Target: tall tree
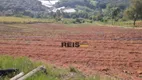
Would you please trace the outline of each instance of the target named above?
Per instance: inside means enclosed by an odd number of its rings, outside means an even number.
[[[126,10],[126,15],[127,13],[128,18],[132,19],[134,22],[133,23],[134,27],[136,25],[136,21],[139,19],[142,19],[142,0],[131,0],[131,4],[129,8]]]

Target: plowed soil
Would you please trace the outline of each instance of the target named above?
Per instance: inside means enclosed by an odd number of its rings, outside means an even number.
[[[80,70],[81,71],[87,74],[93,74],[98,73],[120,78],[126,80],[142,80],[141,75],[142,77],[142,29],[126,28],[115,27],[99,26],[83,25],[68,27],[70,26],[59,24],[11,24],[13,25],[7,24],[0,24],[0,54],[3,55],[22,56],[26,56],[32,59],[41,61],[63,67],[73,66]],[[81,47],[77,48],[73,47],[71,48],[61,47],[61,43],[65,41],[75,42],[77,41],[81,42],[85,41],[88,42],[89,46],[85,48]]]

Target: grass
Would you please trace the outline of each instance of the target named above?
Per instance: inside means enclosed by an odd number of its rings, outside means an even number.
[[[46,63],[47,74],[48,73],[47,75],[42,72],[39,72],[26,80],[119,80],[117,79],[116,79],[108,77],[100,77],[100,75],[97,75],[93,77],[85,76],[80,72],[76,69],[72,67],[68,69],[65,69],[57,68],[51,65],[47,65]],[[44,63],[38,62],[33,62],[27,58],[26,57],[22,57],[16,58],[8,56],[0,55],[0,69],[4,69],[13,68],[19,69],[22,73],[22,70],[25,74],[26,73],[43,64]],[[7,77],[3,78],[0,78],[0,80],[9,80],[9,78]],[[74,73],[73,77],[72,75],[71,77],[71,73],[73,74]]]
[[[22,24],[31,23],[60,23],[68,25],[71,27],[78,27],[76,26],[80,25],[80,23],[75,23],[77,24],[73,23],[75,20],[76,19],[70,19],[64,18],[63,21],[58,21],[58,22],[54,19],[45,19],[41,18],[43,19],[37,18],[24,17],[20,17],[8,16],[0,16],[0,23],[9,24],[14,24],[18,23]],[[90,24],[90,20],[84,19],[85,22],[83,23],[81,23],[82,26],[87,25],[87,26],[90,25],[96,25],[105,26],[103,25],[110,26],[114,26],[129,27],[135,27],[133,25],[133,21],[119,21],[113,22],[113,23],[112,25],[112,21],[104,22],[96,21],[92,21]],[[142,21],[137,21],[136,24],[137,27],[142,27],[141,24],[142,26]]]
[[[38,22],[42,23],[49,22],[47,23],[54,22],[54,20],[50,19],[43,19],[37,18],[23,17],[16,17],[8,16],[10,17],[6,16],[1,16],[0,19],[0,23],[8,23],[6,24],[10,23],[10,24],[14,23],[12,24],[17,23],[38,23]]]
[[[69,20],[69,19],[64,20],[67,22],[63,24],[65,24],[70,27],[77,27],[82,26],[80,27],[93,26],[95,25],[100,26],[117,26],[126,28],[130,28],[134,27],[132,28],[137,27],[142,27],[142,21],[141,20],[137,21],[135,26],[133,25],[133,21],[129,20],[130,21],[119,21],[113,22],[113,25],[111,20],[107,21],[109,22],[94,21],[90,22],[89,20],[85,19],[83,20],[86,22],[82,23],[74,23],[70,21],[73,21],[73,19]]]
[[[107,22],[102,22],[96,21],[95,24],[103,26],[103,25],[110,26],[115,26],[128,27],[126,28],[130,27],[142,27],[141,25],[142,23],[142,21],[138,21],[136,22],[136,26],[133,25],[133,21],[121,21],[113,22],[113,25],[111,21]]]

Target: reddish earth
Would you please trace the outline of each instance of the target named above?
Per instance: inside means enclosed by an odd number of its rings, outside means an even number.
[[[55,65],[67,67],[68,66],[73,66],[77,68],[87,74],[91,74],[98,73],[105,74],[124,79],[125,80],[142,80],[141,75],[142,77],[142,29],[123,28],[117,27],[94,26],[81,25],[78,27],[79,26],[69,27],[64,25],[58,24],[27,24],[23,25],[21,24],[13,25],[15,24],[11,25],[0,24],[0,54],[6,54],[14,56],[26,56],[32,59],[43,61],[47,63],[50,63]],[[88,42],[89,46],[88,48],[62,48],[60,43],[65,41],[70,41],[74,42],[79,41],[81,42],[86,41]]]

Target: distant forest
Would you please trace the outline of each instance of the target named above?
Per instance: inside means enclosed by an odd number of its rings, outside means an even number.
[[[93,14],[97,14],[97,13],[99,14],[103,12],[101,11],[103,11],[109,7],[118,7],[122,10],[123,10],[128,7],[129,3],[129,0],[59,0],[61,1],[54,5],[57,7],[61,7],[63,6],[67,7],[74,8],[78,11],[72,15],[77,14],[74,16],[68,16],[70,15],[66,16],[66,15],[63,17],[74,17],[87,18],[91,15]],[[48,15],[50,9],[44,6],[37,0],[0,0],[0,15],[11,15],[20,16],[24,15],[32,17],[48,17],[49,13]],[[78,13],[78,17],[77,15]]]
[[[78,12],[68,15],[69,14],[65,15],[64,16],[64,17],[69,18],[85,18],[90,19],[92,18],[96,20],[102,20],[100,19],[105,18],[108,19],[111,15],[113,10],[114,11],[118,12],[117,15],[118,13],[117,17],[121,18],[123,17],[123,13],[125,9],[129,6],[130,2],[130,0],[59,0],[61,1],[54,6],[59,7],[61,7],[62,6],[75,8],[77,11]],[[103,17],[104,16],[106,17]]]
[[[48,12],[48,8],[42,5],[41,2],[40,2],[36,0],[0,0],[0,15],[3,16],[21,16],[25,15],[23,16],[37,17],[41,17],[42,14],[43,16],[43,14]]]
[[[87,19],[95,21],[107,21],[111,19],[112,19],[115,21],[121,20],[125,20],[125,15],[132,15],[127,17],[134,20],[134,16],[135,17],[137,21],[137,19],[141,19],[141,16],[139,15],[141,12],[136,13],[130,14],[130,12],[132,13],[132,10],[130,10],[130,4],[132,7],[132,4],[135,8],[137,7],[138,11],[142,11],[140,7],[142,6],[136,6],[138,5],[142,5],[142,0],[61,0],[54,5],[55,8],[63,7],[64,6],[67,8],[73,8],[77,11],[74,13],[66,13],[61,10],[57,10],[56,12],[52,12],[50,8],[43,6],[41,2],[37,0],[0,0],[0,16],[19,16],[17,17],[27,16],[37,18],[53,18],[59,20],[61,20],[61,18],[65,18],[80,19]],[[135,2],[136,4],[136,5],[134,4]],[[134,13],[134,10],[133,11]]]

